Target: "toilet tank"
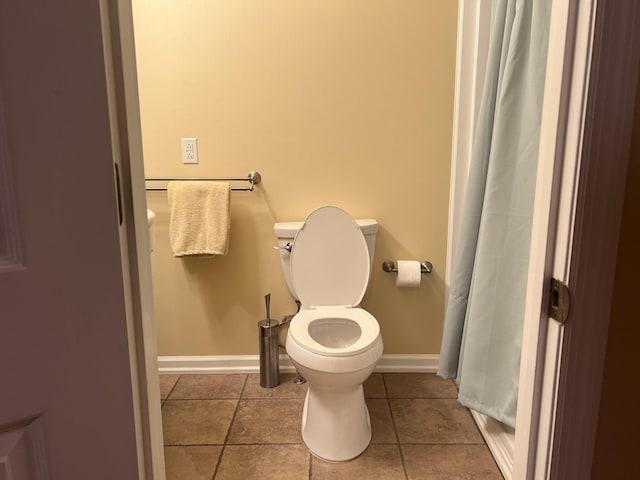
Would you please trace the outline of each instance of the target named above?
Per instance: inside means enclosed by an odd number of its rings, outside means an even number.
[[[292,297],[297,300],[298,297],[292,286],[290,272],[290,252],[285,248],[288,243],[293,243],[295,237],[304,222],[300,221],[297,222],[280,222],[274,224],[274,232],[278,240],[281,263],[287,286]],[[378,228],[378,222],[374,219],[357,219],[354,220],[361,230],[365,238],[369,254],[370,266],[370,275],[373,268],[373,264],[375,248],[375,241]]]

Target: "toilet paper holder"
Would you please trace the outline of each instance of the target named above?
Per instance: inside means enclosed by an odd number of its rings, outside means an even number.
[[[382,269],[386,272],[390,272],[397,273],[397,268],[394,262],[390,260],[387,260],[382,262]],[[428,261],[421,261],[420,264],[421,274],[430,274],[433,268],[432,263]]]

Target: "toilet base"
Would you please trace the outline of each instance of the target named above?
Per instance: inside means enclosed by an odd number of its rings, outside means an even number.
[[[339,389],[319,389],[310,384],[307,393],[304,405],[302,423],[302,437],[304,442],[313,455],[325,460],[336,462],[348,461],[360,455],[369,445],[371,438],[371,429],[369,413],[365,402],[362,384]]]

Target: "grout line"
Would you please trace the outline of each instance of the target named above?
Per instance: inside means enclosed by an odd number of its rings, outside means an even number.
[[[304,445],[304,442],[270,442],[266,443],[252,442],[246,442],[244,443],[227,443],[224,445],[233,447],[240,446],[281,446]],[[219,446],[223,444],[221,444],[214,444]]]
[[[240,400],[240,398],[238,397],[219,397],[213,398],[209,397],[206,397],[202,398],[172,398],[168,400],[173,401],[207,401],[228,400]]]
[[[309,452],[307,448],[309,460],[308,462],[309,466],[309,477],[308,475],[309,480],[312,480],[313,471],[312,469],[313,461],[313,457],[310,451]],[[305,447],[306,449],[306,444]]]
[[[416,446],[441,446],[445,447],[454,446],[473,446],[484,445],[481,443],[473,443],[457,442],[453,443],[431,442],[404,442],[399,445]]]
[[[405,442],[401,443],[395,442],[378,442],[374,443],[370,443],[370,446],[375,445],[397,445],[420,446],[441,446],[445,447],[452,446],[482,446],[482,443],[470,443],[460,442],[450,443],[428,442]],[[304,442],[271,442],[265,443],[248,442],[244,443],[226,444],[229,446],[283,446],[299,445],[304,446]],[[166,444],[165,447],[182,447],[205,446],[223,446],[223,443],[195,443],[193,444]],[[334,462],[326,461],[329,463],[336,463]],[[319,459],[319,460],[323,461],[325,460]]]
[[[296,445],[305,446],[304,442],[270,442],[266,443],[250,442],[243,443],[225,444],[229,446],[280,446],[289,446]],[[181,447],[204,446],[223,446],[223,443],[196,443],[194,444],[166,444],[167,447]],[[404,445],[442,445],[446,446],[453,445],[480,445],[478,444],[459,443],[451,444],[442,444],[408,443],[404,443]],[[398,442],[377,442],[375,443],[370,443],[370,445],[398,445]],[[342,463],[340,462],[332,462],[320,459],[320,461],[325,461],[328,463]]]
[[[164,447],[189,447],[208,446],[223,446],[223,444],[221,443],[195,443],[191,444],[165,444]]]
[[[182,376],[183,375],[178,375],[178,377],[164,399],[161,399],[161,410],[166,403],[170,396],[173,392],[176,387],[178,382]]]
[[[382,380],[386,396],[385,400],[386,400],[387,407],[392,423],[397,443],[404,475],[406,480],[408,480],[408,475],[405,463],[404,455],[402,447],[400,441],[394,416],[390,406],[390,404],[387,387],[385,379],[385,374],[382,374]]]
[[[396,400],[405,401],[414,401],[412,400],[421,401],[423,400],[430,401],[454,400],[457,400],[455,399],[448,398],[426,397],[389,397],[388,399],[392,401],[398,401]]]
[[[218,469],[223,455],[225,446],[223,444],[222,447],[219,453],[214,470],[214,471],[210,480],[214,480],[217,474]]]
[[[304,400],[304,396],[292,397],[277,397],[273,396],[275,397],[249,397],[241,398],[241,400],[262,401],[271,401],[276,400],[274,401],[287,400]]]
[[[178,383],[182,377],[182,375],[179,375],[172,387],[165,398],[163,405],[167,401],[175,389]]]
[[[239,409],[240,403],[242,399],[242,395],[246,387],[246,386],[248,379],[248,375],[246,375],[243,384],[239,397],[237,399],[237,403],[230,423],[225,437],[224,444],[226,445],[233,425],[236,418],[237,413]]]
[[[385,398],[389,399],[389,394],[388,389],[386,384],[385,375],[387,375],[383,373],[381,376],[382,381],[385,394]]]
[[[228,427],[219,457],[215,467],[213,475],[211,480],[214,480],[217,474],[225,451],[230,433],[231,429],[233,425],[239,408],[243,393],[246,387],[248,380],[248,375],[245,375],[245,377],[239,397],[237,399],[236,407],[234,411],[233,415]]]

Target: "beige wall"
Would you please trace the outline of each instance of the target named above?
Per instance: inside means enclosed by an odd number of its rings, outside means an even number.
[[[264,179],[255,193],[232,192],[231,248],[227,257],[174,259],[168,247],[168,212],[166,193],[148,193],[148,205],[158,214],[152,258],[159,354],[167,355],[257,354],[257,321],[264,316],[263,295],[272,292],[272,314],[278,318],[295,310],[284,281],[272,229],[274,222],[301,220],[314,208],[327,204],[339,205],[356,218],[373,217],[380,223],[372,280],[362,305],[380,321],[386,353],[439,353],[444,310],[444,283],[456,40],[457,4],[456,0],[348,1],[275,0],[158,2],[151,0],[134,0],[134,6],[146,176],[238,176],[257,169]],[[393,276],[380,270],[383,259],[430,259],[435,267],[419,289],[396,289]],[[181,165],[180,137],[198,137],[200,165]]]

